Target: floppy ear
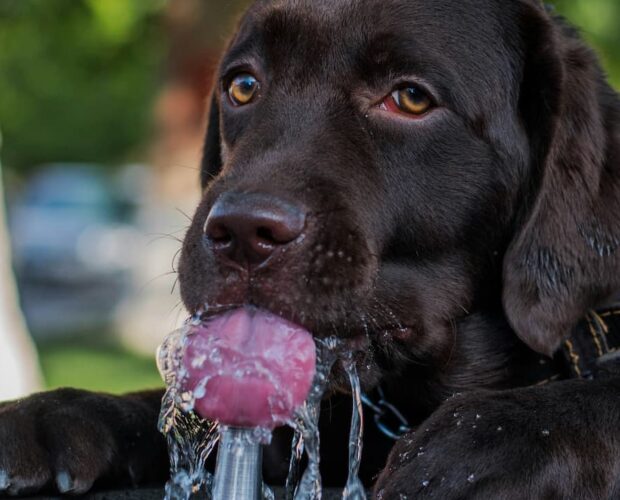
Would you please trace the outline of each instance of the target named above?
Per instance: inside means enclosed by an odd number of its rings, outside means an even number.
[[[528,46],[525,56],[525,66],[520,103],[523,122],[529,136],[531,152],[531,185],[525,187],[524,208],[516,234],[505,255],[503,300],[507,317],[519,337],[536,351],[552,355],[587,311],[620,290],[620,100],[605,81],[594,54],[580,41],[574,32],[549,15],[538,4],[522,2],[522,32]]]
[[[206,135],[201,164],[201,185],[203,189],[207,186],[212,179],[218,175],[222,167],[221,145],[220,126],[220,118],[219,105],[217,95],[217,90],[214,89],[211,98]]]

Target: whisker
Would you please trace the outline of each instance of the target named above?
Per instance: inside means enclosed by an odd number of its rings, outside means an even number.
[[[171,164],[170,167],[174,168],[178,168],[196,171],[198,172],[202,169],[201,168],[197,166],[193,166],[180,164]]]
[[[179,277],[177,276],[174,281],[170,292],[170,295],[174,295],[175,289],[179,281]]]
[[[175,262],[176,260],[179,256],[182,251],[182,248],[179,248],[175,253],[172,258],[171,266],[174,273],[178,273],[178,271]]]
[[[177,272],[173,270],[174,271],[169,271],[161,274],[149,280],[141,286],[138,292],[139,293],[143,293],[147,287],[153,283],[154,282],[162,278],[172,275],[178,274]]]
[[[182,244],[183,240],[173,235],[184,230],[182,229],[172,233],[151,233],[146,236],[153,237],[146,245],[149,246],[158,241],[169,239]]]
[[[191,217],[184,211],[178,207],[175,207],[175,210],[182,215],[187,218],[190,222],[190,224],[193,220],[192,217]],[[186,229],[188,229],[187,227]]]

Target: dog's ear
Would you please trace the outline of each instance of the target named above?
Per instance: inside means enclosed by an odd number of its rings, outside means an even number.
[[[220,115],[218,98],[216,89],[214,88],[210,101],[206,134],[201,165],[201,185],[203,189],[208,185],[210,181],[218,175],[222,167],[221,141],[220,128]]]
[[[620,289],[620,103],[618,97],[606,83],[595,56],[562,21],[551,18],[538,3],[524,0],[522,6],[522,33],[527,46],[520,102],[522,119],[530,140],[531,160],[531,185],[524,186],[523,209],[514,238],[504,260],[504,307],[510,323],[522,340],[535,350],[549,355],[553,354],[587,311]]]

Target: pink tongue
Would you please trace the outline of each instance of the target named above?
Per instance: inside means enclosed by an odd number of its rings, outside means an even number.
[[[287,422],[295,411],[307,398],[315,372],[316,356],[315,346],[311,333],[275,315],[256,310],[243,308],[212,318],[205,325],[195,328],[189,336],[183,363],[189,374],[183,390],[192,390],[197,396],[195,408],[200,416],[233,426],[274,428]]]

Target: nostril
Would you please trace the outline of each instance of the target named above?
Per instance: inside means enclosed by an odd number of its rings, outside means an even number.
[[[270,241],[273,245],[285,245],[291,243],[301,235],[305,226],[305,215],[301,213],[289,213],[283,214],[272,214],[267,224],[262,225],[257,228],[257,237]]]
[[[256,233],[257,238],[269,244],[277,244],[279,243],[275,236],[274,236],[273,232],[270,228],[266,227],[258,227]]]
[[[219,246],[225,246],[231,243],[233,238],[231,233],[229,229],[224,225],[215,223],[211,220],[208,220],[204,232],[208,239]]]

